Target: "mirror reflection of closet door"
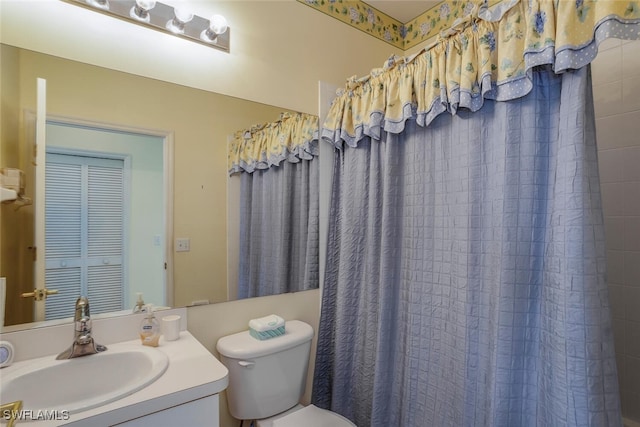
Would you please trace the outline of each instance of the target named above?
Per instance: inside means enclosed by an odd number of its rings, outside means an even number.
[[[92,314],[123,310],[125,298],[125,242],[127,238],[125,227],[128,203],[126,171],[130,169],[126,158],[107,158],[71,150],[54,150],[49,142],[46,159],[46,193],[45,222],[46,236],[44,256],[46,265],[45,276],[46,285],[59,291],[59,295],[46,301],[45,321],[69,317],[77,297],[81,295],[89,298]]]

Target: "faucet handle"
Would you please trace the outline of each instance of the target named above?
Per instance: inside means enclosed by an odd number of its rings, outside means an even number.
[[[16,424],[16,420],[20,418],[20,412],[23,406],[23,401],[20,400],[0,405],[0,414],[4,421],[8,421],[6,427],[12,427]]]
[[[83,318],[90,318],[90,308],[88,298],[81,296],[77,298],[75,305],[75,313],[74,320],[77,321],[81,320]]]
[[[92,324],[90,316],[89,302],[87,298],[81,295],[76,301],[74,321],[75,325],[76,339],[76,343],[85,344],[91,341]]]
[[[92,324],[90,316],[89,303],[88,299],[81,295],[76,301],[75,307],[74,324],[75,333],[74,334],[74,341],[70,347],[56,357],[57,360],[68,359],[93,354],[107,350],[105,346],[95,343],[92,334]]]
[[[91,332],[92,326],[92,322],[90,318],[88,317],[83,317],[80,319],[75,321],[75,331],[80,332]]]

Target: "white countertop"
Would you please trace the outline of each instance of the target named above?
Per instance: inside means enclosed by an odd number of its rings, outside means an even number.
[[[219,393],[228,387],[228,369],[221,363],[187,331],[181,331],[179,340],[168,342],[161,338],[157,351],[163,351],[169,358],[169,366],[163,375],[146,387],[132,394],[100,407],[73,414],[65,421],[18,421],[15,426],[44,427],[63,425],[89,427],[100,427],[119,423],[201,398]],[[43,387],[51,388],[51,393],[55,393],[55,384],[42,384]],[[82,382],[91,380],[83,377],[83,379],[71,379],[78,381],[78,387],[82,387]],[[26,360],[21,362],[14,363],[14,367],[19,367],[30,362]],[[140,344],[139,340],[125,342]]]

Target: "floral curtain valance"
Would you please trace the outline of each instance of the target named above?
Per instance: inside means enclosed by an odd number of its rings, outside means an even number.
[[[382,130],[394,133],[402,132],[406,120],[415,119],[419,125],[426,126],[437,116],[446,111],[454,114],[459,107],[476,111],[482,107],[485,98],[503,101],[522,97],[531,90],[531,68],[542,65],[551,65],[556,73],[585,66],[596,57],[598,43],[607,38],[640,39],[640,1],[615,0],[506,0],[490,10],[484,6],[469,7],[469,14],[457,22],[430,47],[411,57],[403,58],[391,57],[382,68],[372,70],[371,74],[363,78],[352,77],[338,94],[323,125],[322,136],[338,147],[344,142],[353,147],[364,135],[379,138]]]
[[[237,131],[229,145],[228,162],[229,174],[240,172],[246,172],[251,173],[258,169],[266,169],[272,166],[277,166],[284,160],[295,163],[302,159],[309,160],[318,154],[318,130],[319,124],[317,116],[301,113],[282,113],[279,120],[254,126],[249,129]]]

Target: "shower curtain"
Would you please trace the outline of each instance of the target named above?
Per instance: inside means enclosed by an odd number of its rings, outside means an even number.
[[[229,146],[229,174],[240,173],[241,185],[240,189],[238,298],[257,297],[319,288],[319,249],[318,244],[319,222],[319,185],[318,161],[314,160],[318,153],[318,117],[302,113],[282,113],[279,120],[236,132]]]
[[[637,38],[640,9],[617,2],[513,0],[468,18],[431,47],[408,59],[391,58],[387,66],[362,79],[351,79],[338,95],[324,124],[323,137],[335,145],[326,270],[323,286],[312,402],[346,416],[360,427],[525,426],[620,426],[621,414],[605,270],[605,253],[589,63],[595,55],[598,43],[606,37]]]
[[[278,294],[318,288],[318,245],[319,219],[318,161],[302,160],[296,163],[282,162],[279,167],[242,174],[241,179],[240,208],[240,254],[238,298],[245,298]]]
[[[363,138],[357,147],[336,151],[326,278],[324,284],[314,391],[315,403],[345,415],[359,426],[602,426],[619,424],[620,414],[617,379],[604,270],[605,255],[591,91],[586,68],[558,76],[546,68],[533,72],[533,90],[524,98],[508,102],[488,102],[477,113],[459,112],[456,116],[440,115],[426,129],[409,120],[402,134],[384,133],[380,139]]]

